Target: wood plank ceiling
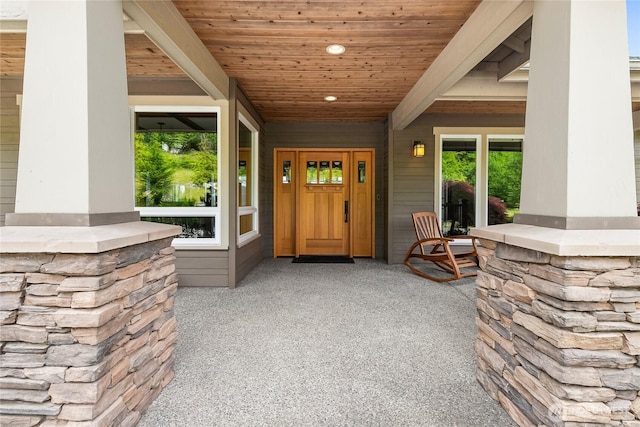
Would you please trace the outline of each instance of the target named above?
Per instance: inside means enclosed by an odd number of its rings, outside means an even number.
[[[235,77],[266,120],[283,121],[382,121],[397,105],[477,7],[479,0],[438,0],[416,1],[409,0],[273,1],[180,1],[173,2],[230,78]],[[334,43],[345,45],[346,53],[336,56],[328,55],[325,47]],[[328,95],[337,96],[337,101],[329,103],[323,99]]]
[[[173,0],[174,4],[228,75],[235,78],[266,121],[364,122],[385,120],[477,7],[481,0],[321,0],[291,1],[261,0],[215,1]],[[125,38],[129,78],[186,78],[185,74],[143,34],[127,34]],[[524,113],[524,102],[471,102],[437,101],[427,112],[448,113]],[[2,34],[0,45],[0,76],[22,76],[24,67],[25,34]],[[346,46],[346,53],[336,56],[328,55],[324,49],[333,42]],[[334,102],[324,101],[327,94],[339,98]],[[634,110],[640,108],[640,104],[634,103]]]

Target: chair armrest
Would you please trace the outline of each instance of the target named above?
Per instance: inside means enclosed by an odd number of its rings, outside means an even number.
[[[456,239],[470,239],[474,240],[478,238],[477,237],[469,235],[457,235],[453,236],[449,236],[449,237],[451,240]]]
[[[477,237],[469,235],[457,235],[455,236],[450,236],[452,240],[455,239],[462,239],[471,240],[471,244],[473,248],[474,253],[477,252],[477,247],[476,243],[477,241]]]
[[[448,243],[453,241],[454,239],[446,237],[439,238],[435,237],[433,238],[428,238],[422,239],[416,242],[416,244],[448,244]]]

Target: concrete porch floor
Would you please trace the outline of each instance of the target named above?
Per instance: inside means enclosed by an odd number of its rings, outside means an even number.
[[[356,259],[355,264],[294,264],[287,258],[265,260],[234,290],[223,288],[179,288],[175,305],[179,335],[176,351],[175,377],[142,417],[139,426],[465,426],[515,426],[507,414],[482,389],[475,379],[475,277],[444,285],[429,282],[413,274],[405,267],[368,259]]]

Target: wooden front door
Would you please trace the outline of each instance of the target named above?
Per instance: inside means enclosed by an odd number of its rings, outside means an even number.
[[[325,255],[347,255],[353,257],[373,257],[375,253],[374,220],[374,149],[278,149],[274,151],[274,256]]]
[[[321,151],[319,152],[300,152],[299,157],[299,170],[298,175],[299,189],[298,242],[296,255],[349,255],[349,152],[329,152]]]

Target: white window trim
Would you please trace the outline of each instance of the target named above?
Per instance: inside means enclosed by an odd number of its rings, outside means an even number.
[[[476,227],[485,227],[488,222],[488,152],[490,139],[518,138],[523,140],[523,152],[525,147],[524,138],[524,128],[516,127],[495,128],[491,127],[485,128],[470,128],[458,127],[454,128],[434,127],[433,132],[435,136],[434,159],[434,199],[434,209],[440,221],[442,217],[442,145],[444,139],[476,139],[476,156],[475,219]],[[467,240],[458,239],[451,243],[465,245],[469,244]]]
[[[219,207],[135,207],[142,217],[154,216],[161,217],[214,217],[214,238],[174,238],[171,245],[178,249],[222,249],[221,210],[220,206],[222,198],[219,193],[218,198]],[[135,112],[161,112],[216,113],[216,127],[218,135],[218,159],[221,159],[221,108],[217,106],[187,105],[134,105],[130,107],[131,119],[131,135],[132,153],[134,152]],[[222,186],[222,175],[219,161],[217,181],[221,192]],[[135,161],[132,165],[135,174]]]
[[[251,206],[237,207],[237,235],[238,247],[241,247],[260,237],[258,201],[259,201],[259,162],[259,127],[258,123],[254,121],[244,107],[240,104],[238,110],[239,121],[250,130],[252,135],[251,148],[251,162],[252,166],[251,193],[252,197]],[[240,235],[240,216],[252,214],[253,224],[252,231]]]

